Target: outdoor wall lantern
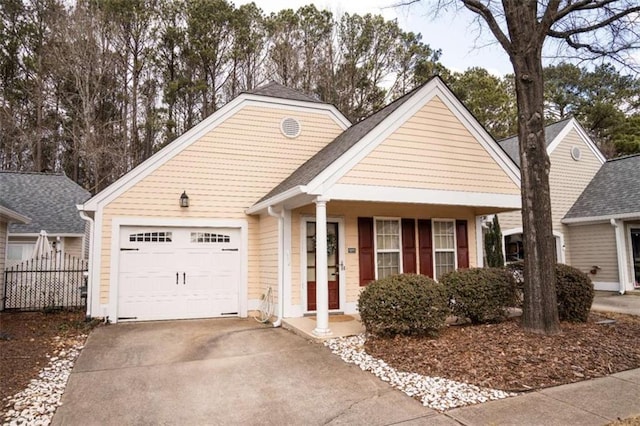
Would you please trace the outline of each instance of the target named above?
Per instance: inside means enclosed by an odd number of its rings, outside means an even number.
[[[184,190],[181,196],[180,197],[180,201],[179,199],[180,205],[180,207],[189,207],[189,198],[185,191]]]

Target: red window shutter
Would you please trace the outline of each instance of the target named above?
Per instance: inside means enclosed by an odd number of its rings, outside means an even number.
[[[468,243],[467,220],[456,220],[456,237],[457,255],[458,269],[469,268],[469,250]]]
[[[373,218],[358,217],[358,222],[359,259],[360,286],[365,286],[375,279],[374,249]]]
[[[402,231],[402,242],[403,264],[403,273],[417,273],[416,251],[415,234],[415,219],[401,219]]]
[[[419,219],[418,224],[419,255],[420,259],[420,274],[426,275],[433,278],[433,258],[432,233],[431,220]]]

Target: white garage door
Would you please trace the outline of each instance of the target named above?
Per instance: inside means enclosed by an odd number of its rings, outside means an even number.
[[[241,261],[240,229],[231,228],[172,228],[150,227],[122,227],[120,233],[118,304],[118,320],[153,320],[216,317],[238,314]]]

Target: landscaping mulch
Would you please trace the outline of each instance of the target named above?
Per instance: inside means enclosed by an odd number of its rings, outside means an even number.
[[[509,391],[526,391],[591,379],[634,368],[640,368],[640,317],[609,313],[605,314],[591,313],[587,323],[561,323],[561,334],[553,336],[528,335],[521,330],[519,317],[503,323],[472,326],[449,326],[436,338],[399,337],[388,339],[368,337],[365,345],[366,351],[373,356],[381,359],[400,371],[414,372],[429,376],[437,376],[490,388]],[[615,323],[597,323],[604,320],[615,320]]]
[[[47,365],[49,361],[47,357],[55,351],[75,342],[74,338],[79,335],[88,333],[95,323],[85,322],[85,312],[77,311],[56,311],[51,313],[35,312],[0,312],[0,411],[2,411],[2,402],[5,398],[23,390],[29,384],[30,380],[35,378],[40,370]]]

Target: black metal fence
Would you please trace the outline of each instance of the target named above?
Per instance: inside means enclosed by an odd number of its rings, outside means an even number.
[[[85,273],[88,269],[87,261],[68,255],[63,255],[53,252],[38,258],[29,260],[4,270],[4,292],[1,306],[3,310],[11,310],[32,311],[52,309],[86,307],[86,286]]]

